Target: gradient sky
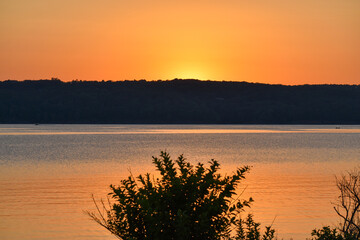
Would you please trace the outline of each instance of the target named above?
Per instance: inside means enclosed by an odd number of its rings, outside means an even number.
[[[340,84],[360,84],[360,0],[205,0],[128,0],[0,0],[0,80],[13,79],[21,80],[57,77],[66,81],[77,79],[89,80],[160,79],[187,78],[289,84],[335,83]]]

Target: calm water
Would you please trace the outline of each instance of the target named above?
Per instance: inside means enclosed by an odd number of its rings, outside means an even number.
[[[249,212],[254,212],[256,220],[266,225],[273,222],[280,238],[306,239],[313,228],[336,223],[338,219],[332,208],[331,202],[336,201],[337,191],[333,177],[360,164],[360,126],[341,126],[340,130],[331,126],[226,125],[37,125],[0,125],[0,238],[13,240],[22,239],[116,239],[84,215],[83,210],[95,210],[91,198],[92,193],[96,199],[105,198],[109,190],[108,185],[118,183],[119,179],[128,176],[130,169],[134,175],[154,170],[151,164],[151,157],[159,154],[160,150],[167,150],[174,158],[182,153],[192,162],[206,162],[212,158],[219,160],[223,170],[229,172],[244,164],[254,166],[241,187],[246,189],[243,197],[251,196],[256,200]]]

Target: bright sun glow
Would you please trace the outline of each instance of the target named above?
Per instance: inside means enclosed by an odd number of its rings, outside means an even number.
[[[194,79],[205,80],[209,80],[210,78],[205,74],[200,71],[195,71],[195,70],[193,71],[179,71],[179,73],[175,74],[175,78],[184,79]]]
[[[171,74],[172,78],[185,79],[192,79],[207,80],[211,80],[212,78],[210,71],[209,72],[205,66],[200,66],[195,64],[191,66],[186,65],[174,67],[174,68],[169,71],[171,71],[170,76]]]

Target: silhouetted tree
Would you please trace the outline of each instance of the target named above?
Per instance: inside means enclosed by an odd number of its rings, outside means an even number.
[[[342,233],[354,236],[358,239],[360,238],[360,176],[360,169],[356,169],[351,171],[337,179],[337,187],[340,191],[340,195],[335,207],[334,208],[336,212],[341,218],[341,225],[340,229]]]
[[[315,229],[312,234],[315,240],[329,239],[340,240],[356,240],[360,239],[360,170],[358,167],[356,170],[350,171],[336,179],[337,187],[340,193],[338,200],[335,204],[334,209],[340,218],[340,226],[337,228],[324,227],[319,230]]]

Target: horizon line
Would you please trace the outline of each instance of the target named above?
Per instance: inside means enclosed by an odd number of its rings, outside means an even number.
[[[38,79],[25,79],[21,80],[13,79],[0,80],[0,82],[15,81],[15,82],[36,81],[59,81],[63,83],[80,82],[96,82],[100,83],[105,82],[110,82],[114,83],[117,82],[156,82],[179,81],[192,81],[207,82],[230,83],[241,83],[256,84],[263,85],[286,86],[360,86],[360,82],[359,84],[350,84],[328,83],[320,83],[310,84],[304,83],[306,84],[293,84],[295,85],[288,84],[274,83],[254,82],[244,81],[222,80],[203,79],[189,78],[184,78],[162,79],[153,80],[141,79],[129,79],[115,80],[109,79],[105,80],[105,79],[100,80],[74,79],[69,81],[61,80],[62,79],[55,77],[51,77],[53,78],[45,79],[42,78]]]

